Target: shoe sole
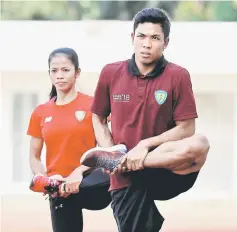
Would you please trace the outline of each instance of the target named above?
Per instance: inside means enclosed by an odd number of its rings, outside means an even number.
[[[80,163],[82,163],[88,154],[95,151],[101,151],[110,152],[119,151],[125,153],[127,152],[127,149],[125,145],[123,144],[120,144],[107,148],[96,147],[91,149],[84,153],[80,160]]]

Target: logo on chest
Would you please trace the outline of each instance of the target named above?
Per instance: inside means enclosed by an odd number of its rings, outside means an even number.
[[[161,105],[166,101],[168,94],[166,91],[162,90],[157,90],[154,92],[155,98],[156,100],[159,105]]]
[[[113,97],[113,101],[116,102],[129,102],[130,100],[130,95],[128,94],[113,94],[112,97]]]
[[[52,116],[48,116],[50,117],[46,117],[44,120],[44,123],[47,123],[51,121],[52,120]]]
[[[78,121],[82,121],[85,117],[86,116],[86,112],[84,111],[76,111],[75,114],[75,116]]]

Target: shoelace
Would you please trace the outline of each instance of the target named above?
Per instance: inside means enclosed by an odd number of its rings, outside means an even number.
[[[47,191],[49,195],[54,195],[52,194],[58,193],[60,182],[58,180],[50,179],[49,177],[48,181],[48,185],[46,187],[45,185],[45,190]]]
[[[63,206],[63,204],[61,204],[58,206],[56,206],[57,201],[58,199],[58,188],[60,184],[61,183],[57,180],[53,179],[49,179],[48,182],[49,184],[46,188],[48,189],[48,193],[45,199],[45,200],[49,199],[51,200],[53,205],[56,208],[54,209],[62,208]],[[57,193],[57,195],[55,197],[51,197],[56,193]]]
[[[49,186],[52,187],[58,187],[60,183],[58,182],[60,181],[50,178],[49,179]]]

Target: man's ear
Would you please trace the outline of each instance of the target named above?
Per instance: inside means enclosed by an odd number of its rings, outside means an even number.
[[[164,45],[164,49],[166,49],[169,43],[169,37],[167,37],[164,42],[165,42]]]
[[[133,31],[131,34],[132,44],[134,44],[134,40],[135,34]]]

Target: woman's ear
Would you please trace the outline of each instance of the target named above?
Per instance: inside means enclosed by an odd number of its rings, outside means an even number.
[[[75,78],[78,78],[80,76],[81,70],[79,67],[78,70],[76,72]]]

